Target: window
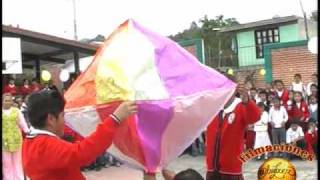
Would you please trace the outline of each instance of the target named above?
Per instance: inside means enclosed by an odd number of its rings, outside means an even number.
[[[279,32],[278,28],[270,28],[268,29],[260,30],[256,30],[255,33],[256,51],[256,57],[259,58],[263,58],[264,56],[263,52],[263,48],[264,44],[272,43],[276,43],[279,42]]]

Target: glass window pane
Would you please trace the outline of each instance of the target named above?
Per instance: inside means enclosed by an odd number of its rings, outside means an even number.
[[[272,30],[269,30],[268,32],[268,36],[272,36]]]
[[[279,36],[274,36],[274,42],[279,42]]]
[[[278,29],[274,29],[274,35],[278,35]]]
[[[272,36],[269,36],[269,43],[272,43],[273,41],[273,40]]]
[[[266,38],[266,31],[264,31],[262,33],[264,38],[265,36]]]
[[[262,44],[262,41],[260,37],[258,40],[258,44]]]
[[[263,56],[262,52],[263,51],[259,52],[259,57],[262,57]]]
[[[267,43],[267,38],[265,36],[263,39],[263,43]]]
[[[256,34],[258,38],[261,37],[261,32],[256,32]]]

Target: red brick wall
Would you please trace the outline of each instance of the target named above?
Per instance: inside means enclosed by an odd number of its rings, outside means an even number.
[[[261,68],[256,68],[258,69],[252,70],[241,70],[237,71],[236,76],[237,74],[237,78],[240,83],[244,83],[246,78],[246,76],[250,75],[253,71],[255,72],[253,76],[253,82],[255,87],[258,88],[265,88],[266,84],[265,79],[264,81],[264,76],[260,75],[259,73],[260,69],[264,67],[262,65]]]
[[[271,51],[272,59],[272,72],[273,80],[278,79],[282,79],[285,84],[286,87],[290,86],[293,80],[293,78],[294,74],[299,73],[302,75],[302,80],[305,84],[311,81],[311,76],[312,74],[317,72],[317,57],[316,55],[309,52],[307,46],[299,46],[297,47],[284,48],[273,50]]]

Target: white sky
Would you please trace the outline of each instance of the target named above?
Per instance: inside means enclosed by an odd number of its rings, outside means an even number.
[[[192,21],[197,21],[206,14],[211,18],[222,14],[227,18],[235,17],[241,23],[243,23],[272,18],[275,15],[284,16],[295,15],[302,16],[299,0],[192,0],[96,0],[76,0],[78,32],[78,38],[92,38],[99,34],[107,36],[120,24],[128,18],[132,18],[139,22],[143,25],[163,35],[168,35],[180,32],[189,27]],[[3,24],[16,26],[18,24],[22,28],[58,36],[66,38],[73,39],[73,11],[72,0],[2,0],[3,8]],[[312,11],[317,9],[317,0],[301,0],[308,17]]]

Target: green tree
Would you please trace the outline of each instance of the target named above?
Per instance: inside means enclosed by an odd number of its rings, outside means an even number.
[[[235,56],[231,49],[232,39],[232,35],[218,32],[222,28],[233,26],[239,24],[235,18],[224,18],[224,15],[217,16],[213,19],[209,19],[206,14],[203,18],[199,19],[198,24],[196,22],[192,22],[189,29],[187,29],[182,32],[169,37],[176,41],[181,41],[190,39],[201,38],[204,40],[205,51],[206,61],[208,66],[217,67],[219,64],[219,57],[221,61],[221,65],[225,65],[223,63],[227,58],[225,57]],[[219,56],[219,50],[219,48],[221,53]]]

